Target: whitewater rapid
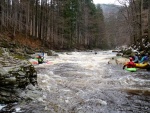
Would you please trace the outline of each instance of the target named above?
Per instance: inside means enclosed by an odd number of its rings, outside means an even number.
[[[44,55],[44,61],[49,63],[38,64],[40,65],[35,65],[35,69],[37,70],[38,76],[37,75],[38,86],[41,90],[40,89],[41,96],[36,98],[32,102],[28,103],[22,105],[25,113],[30,113],[34,112],[39,113],[149,113],[150,109],[150,72],[143,70],[139,70],[136,72],[129,72],[122,69],[123,64],[118,64],[114,65],[112,64],[108,64],[108,62],[111,58],[116,56],[116,53],[112,53],[112,51],[91,51],[87,52],[57,52],[58,56],[47,56],[47,54]],[[21,112],[22,107],[18,105],[17,106]]]

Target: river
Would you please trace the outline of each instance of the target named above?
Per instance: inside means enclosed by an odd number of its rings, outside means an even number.
[[[49,61],[48,65],[45,63],[35,66],[38,73],[38,87],[41,87],[42,96],[36,100],[24,106],[24,112],[27,113],[150,113],[150,72],[143,70],[139,70],[136,72],[129,72],[122,69],[122,65],[116,65],[108,64],[109,59],[116,55],[110,51],[98,51],[96,55],[95,52],[66,52],[58,53],[59,56],[45,56],[45,60]]]

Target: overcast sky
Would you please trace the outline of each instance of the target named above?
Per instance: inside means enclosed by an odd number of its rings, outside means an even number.
[[[118,0],[94,0],[92,1],[96,4],[100,3],[98,4],[118,4],[116,5],[120,4],[116,1]]]

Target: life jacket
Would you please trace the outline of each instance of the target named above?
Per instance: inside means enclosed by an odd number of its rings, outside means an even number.
[[[38,56],[38,62],[39,64],[43,63],[43,60],[41,56]]]
[[[134,56],[134,61],[132,62],[137,63],[139,62],[139,60],[138,56]]]
[[[126,64],[127,68],[132,68],[136,66],[137,65],[133,62],[131,61]]]
[[[140,63],[141,63],[145,62],[149,60],[149,57],[147,56],[143,56],[140,61]]]

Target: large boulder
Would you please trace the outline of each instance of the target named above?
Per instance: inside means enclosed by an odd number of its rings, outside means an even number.
[[[58,56],[58,55],[55,51],[51,50],[49,50],[48,52],[47,50],[47,55],[50,56]]]
[[[15,102],[19,100],[19,94],[17,93],[19,89],[23,89],[30,84],[34,85],[33,86],[37,85],[37,73],[34,68],[32,64],[31,64],[26,60],[16,58],[16,56],[11,56],[11,54],[3,49],[2,48],[0,49],[2,52],[0,56],[0,103],[4,103]]]
[[[124,57],[112,57],[108,62],[108,64],[118,65],[119,64],[123,65],[127,62],[129,62],[129,59]]]

